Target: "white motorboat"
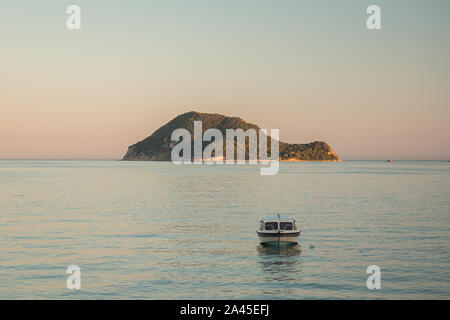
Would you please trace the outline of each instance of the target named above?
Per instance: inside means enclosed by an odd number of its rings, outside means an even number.
[[[295,219],[291,217],[287,216],[280,216],[279,214],[276,216],[265,216],[260,222],[260,228],[256,231],[259,237],[261,245],[293,245],[298,243],[298,238],[301,232],[297,227]]]

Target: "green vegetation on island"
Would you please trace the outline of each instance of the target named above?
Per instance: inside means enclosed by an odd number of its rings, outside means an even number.
[[[223,155],[226,155],[225,149],[226,141],[226,129],[242,129],[245,131],[249,129],[255,129],[259,135],[259,128],[257,125],[249,123],[238,117],[229,117],[219,114],[200,113],[193,111],[178,116],[166,124],[155,131],[152,135],[137,143],[129,147],[127,152],[122,160],[171,161],[171,150],[178,142],[171,141],[172,132],[177,129],[183,128],[188,130],[193,136],[194,128],[194,121],[202,121],[202,128],[203,134],[207,129],[215,128],[221,131],[224,137],[224,146]],[[318,141],[306,144],[292,144],[286,143],[279,141],[279,154],[280,160],[291,161],[340,161],[339,157],[326,142]],[[247,142],[245,148],[246,159],[248,159],[249,147]],[[268,142],[268,150],[270,154],[271,140],[269,137]],[[203,148],[210,142],[203,142]],[[235,146],[237,141],[234,141]]]

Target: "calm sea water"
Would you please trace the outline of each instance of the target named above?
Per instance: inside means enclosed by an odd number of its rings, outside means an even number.
[[[176,166],[166,162],[68,161],[0,161],[0,299],[33,298],[121,299],[130,298],[161,299],[222,299],[407,298],[450,298],[450,162],[399,162],[352,161],[337,163],[283,163],[277,176],[260,176],[256,166]],[[299,245],[287,250],[260,248],[255,231],[261,216],[277,212],[294,216],[299,221],[302,232]],[[369,290],[366,286],[366,268],[373,263],[381,268],[381,290]],[[74,264],[81,268],[81,291],[66,290],[67,267]]]

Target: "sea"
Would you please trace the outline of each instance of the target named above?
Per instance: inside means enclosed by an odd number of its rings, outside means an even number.
[[[271,176],[261,175],[258,165],[175,165],[170,162],[139,162],[87,160],[1,160],[0,165],[0,299],[341,299],[450,299],[450,161],[393,161],[293,162],[281,163],[279,173]],[[298,245],[290,247],[261,247],[256,232],[262,216],[279,214],[295,217],[301,231]],[[80,289],[68,289],[69,266],[78,266]],[[368,279],[373,275],[369,266],[378,268],[379,289],[368,285]]]

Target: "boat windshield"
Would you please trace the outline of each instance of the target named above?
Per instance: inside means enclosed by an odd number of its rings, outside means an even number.
[[[266,222],[265,225],[265,230],[278,230],[278,222]]]
[[[280,230],[293,230],[293,226],[292,222],[280,222]]]

